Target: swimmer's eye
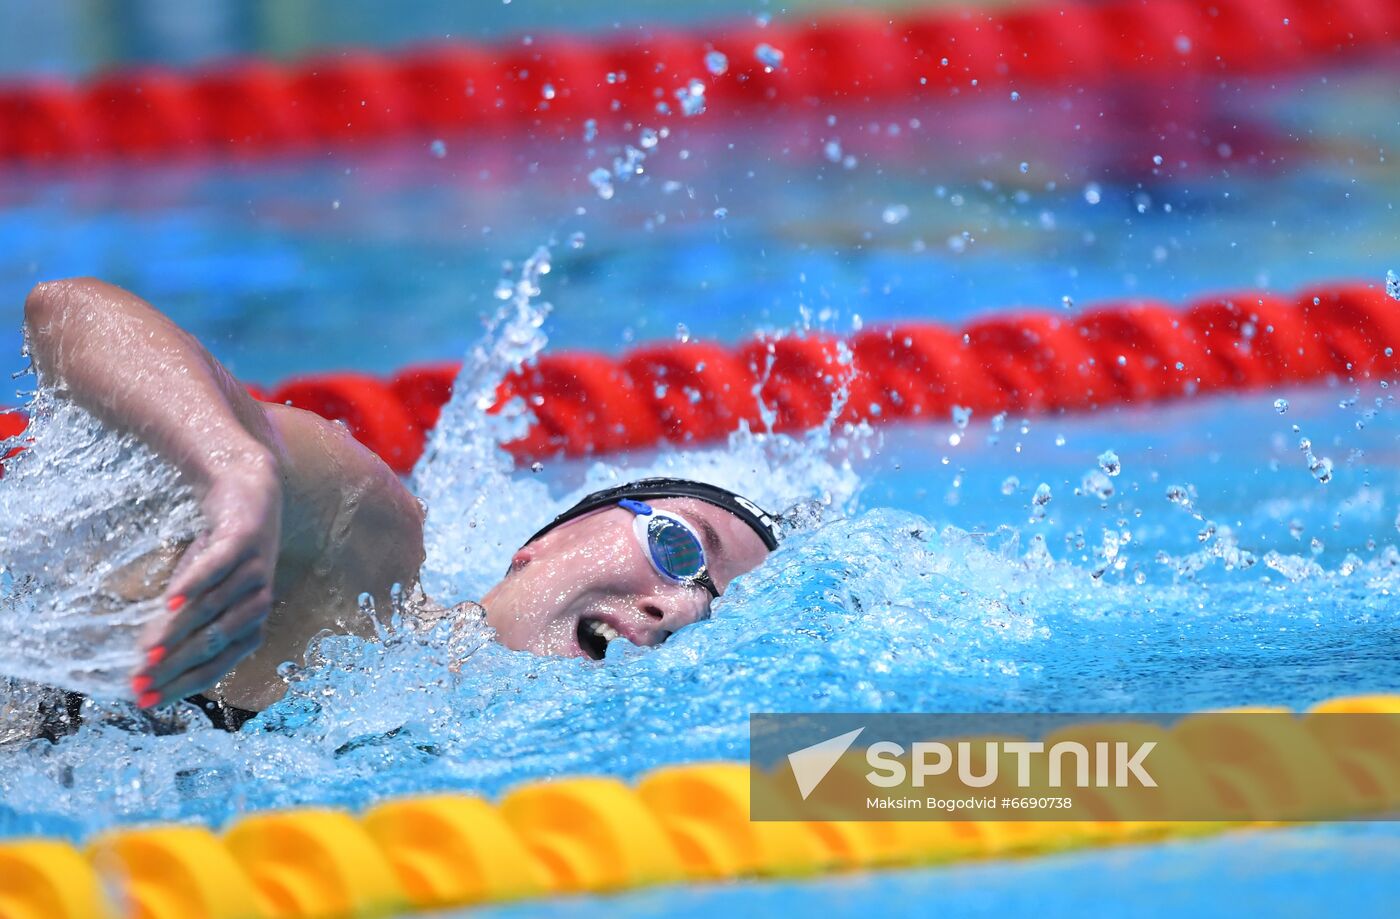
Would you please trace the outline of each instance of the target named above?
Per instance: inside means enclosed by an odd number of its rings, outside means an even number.
[[[685,518],[671,512],[654,510],[651,506],[639,501],[624,499],[618,505],[634,514],[634,532],[649,561],[658,572],[668,579],[701,587],[714,598],[718,598],[719,592],[709,573],[701,537]]]

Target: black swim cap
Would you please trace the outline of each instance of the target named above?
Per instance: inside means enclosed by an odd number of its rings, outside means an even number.
[[[591,493],[557,517],[527,540],[527,545],[564,523],[597,509],[614,505],[621,499],[641,500],[686,497],[699,499],[728,511],[755,531],[770,551],[777,549],[781,533],[779,525],[774,517],[744,497],[714,485],[690,480],[664,477],[654,477],[636,481]]]

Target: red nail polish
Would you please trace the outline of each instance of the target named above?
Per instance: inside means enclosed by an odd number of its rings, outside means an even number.
[[[164,658],[166,654],[166,649],[162,646],[155,646],[148,651],[147,658],[147,665],[153,667],[159,664]]]
[[[178,594],[169,598],[168,603],[168,607],[169,611],[174,612],[182,608],[186,600],[185,594]]]
[[[150,688],[153,682],[149,676],[144,675],[140,675],[133,678],[131,683],[134,694],[139,697],[146,693]]]
[[[150,708],[157,704],[160,700],[159,694],[152,692],[145,692],[138,698],[138,706],[142,708]]]

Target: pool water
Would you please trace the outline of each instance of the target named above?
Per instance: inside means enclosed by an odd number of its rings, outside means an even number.
[[[447,789],[495,795],[526,779],[586,772],[632,777],[659,764],[746,756],[749,711],[1183,711],[1251,703],[1303,707],[1330,697],[1400,688],[1397,417],[1392,386],[1340,384],[1069,417],[989,418],[877,431],[826,430],[798,440],[740,432],[726,448],[563,462],[513,474],[491,449],[496,427],[449,410],[436,459],[414,474],[432,512],[426,588],[443,600],[479,596],[523,537],[584,489],[660,470],[713,478],[776,508],[817,498],[825,510],[762,568],[736,582],[710,619],[651,651],[615,643],[603,663],[533,658],[505,651],[478,634],[326,639],[290,678],[289,697],[235,737],[202,727],[158,737],[100,717],[65,741],[0,752],[0,835],[40,832],[79,839],[110,826],[158,819],[220,824],[251,810],[312,803],[358,808],[388,796]],[[798,110],[738,129],[729,122],[684,121],[610,201],[595,195],[585,176],[629,135],[610,127],[595,142],[445,138],[446,155],[434,156],[428,139],[301,160],[7,175],[0,224],[0,328],[17,329],[22,292],[37,279],[86,272],[132,287],[166,310],[244,378],[260,383],[323,368],[387,371],[413,361],[461,357],[479,337],[499,278],[551,237],[551,272],[541,280],[551,347],[607,349],[678,334],[735,342],[759,328],[851,328],[897,318],[960,319],[1023,302],[1071,313],[1100,298],[1182,298],[1212,289],[1260,286],[1283,290],[1337,276],[1381,280],[1396,250],[1394,72],[1335,72],[1156,93],[1036,92],[889,111]],[[1390,826],[1314,828],[1136,850],[788,885],[740,885],[678,899],[650,892],[598,908],[724,910],[738,913],[931,901],[972,912],[1029,903],[1029,891],[1048,887],[1071,909],[1108,877],[1135,879],[1159,910],[1253,897],[1397,896]],[[1334,467],[1320,482],[1298,445],[1304,436]]]
[[[803,320],[833,329],[913,317],[952,321],[1021,304],[1072,312],[1096,301],[1143,296],[1177,301],[1207,292],[1264,286],[1281,292],[1336,277],[1380,281],[1393,263],[1398,234],[1394,67],[1108,93],[1103,88],[1026,89],[1017,101],[990,91],[892,109],[821,107],[736,122],[717,112],[671,122],[673,132],[611,200],[601,201],[586,179],[639,133],[603,123],[593,144],[580,134],[423,138],[302,157],[236,162],[172,161],[144,167],[85,165],[81,171],[6,170],[0,177],[0,351],[17,370],[22,295],[38,279],[93,273],[140,292],[193,332],[244,379],[267,384],[297,373],[348,368],[385,373],[415,361],[459,358],[477,336],[504,261],[519,262],[550,237],[557,239],[550,331],[555,347],[620,350],[630,342],[672,337],[681,322],[697,337],[736,342],[762,327],[789,328]]]
[[[1377,825],[1357,825],[1344,828],[1316,827],[1067,855],[1042,856],[1028,861],[977,863],[931,870],[849,875],[787,883],[752,883],[696,889],[681,899],[663,888],[590,901],[575,898],[454,914],[458,916],[591,916],[760,917],[782,912],[833,915],[898,915],[918,911],[957,916],[1054,915],[1100,915],[1107,914],[1220,917],[1239,916],[1242,902],[1255,914],[1304,917],[1320,915],[1391,916],[1400,902],[1394,878],[1400,859],[1392,831]]]

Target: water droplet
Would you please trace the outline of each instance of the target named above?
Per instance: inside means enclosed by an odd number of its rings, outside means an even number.
[[[764,67],[765,72],[769,73],[781,66],[784,56],[782,51],[766,43],[760,43],[754,50],[755,57]]]
[[[1085,201],[1091,205],[1097,205],[1102,199],[1102,190],[1100,184],[1091,182],[1085,188],[1083,194]]]
[[[676,340],[683,343],[688,343],[691,339],[691,333],[687,326],[683,323],[677,323],[676,327],[675,336]]]
[[[597,138],[597,120],[589,118],[584,123],[584,127],[583,138],[585,142],[591,142]]]
[[[1386,293],[1393,299],[1400,300],[1400,276],[1393,270],[1388,270],[1386,277]]]
[[[1104,502],[1111,498],[1115,491],[1114,486],[1108,476],[1096,469],[1085,472],[1081,482],[1081,492],[1096,497],[1099,501]]]
[[[1040,483],[1033,494],[1031,508],[1031,522],[1036,522],[1043,519],[1046,515],[1046,508],[1052,500],[1052,493],[1050,487],[1047,483]]]
[[[1098,462],[1100,469],[1109,476],[1116,476],[1120,474],[1121,470],[1121,463],[1119,458],[1114,450],[1108,449],[1099,455]]]
[[[1155,154],[1152,158],[1154,165],[1161,166],[1163,163],[1163,157],[1159,154]]]
[[[683,116],[690,117],[703,113],[705,109],[705,86],[699,79],[691,79],[686,86],[675,91],[675,97],[679,100]]]
[[[506,278],[502,278],[497,283],[494,290],[494,296],[498,299],[504,301],[510,300],[514,292],[514,286],[510,280]]]
[[[582,248],[585,244],[586,238],[584,232],[577,231],[571,234],[568,241],[570,248],[577,250]]]
[[[1178,53],[1184,55],[1189,53],[1192,48],[1192,41],[1187,35],[1179,35],[1175,38],[1174,47]]]
[[[588,177],[589,182],[602,200],[610,200],[614,195],[614,188],[612,182],[612,173],[606,168],[600,167],[593,170]]]
[[[554,86],[550,83],[544,83],[541,88],[541,94],[543,99],[548,100],[553,100],[556,96],[556,91]]]
[[[1015,493],[1019,489],[1020,485],[1019,479],[1015,475],[1005,478],[1001,485],[1001,494],[1009,496]],[[1396,527],[1400,530],[1400,524]]]
[[[532,463],[530,468],[532,472],[537,474],[544,470],[544,463],[537,461]]]
[[[1328,457],[1318,457],[1313,453],[1311,440],[1306,437],[1301,437],[1299,443],[1299,448],[1304,455],[1310,472],[1318,482],[1325,484],[1329,483],[1333,476],[1333,463]]]
[[[1275,409],[1278,414],[1282,415],[1286,413],[1289,407],[1289,404],[1287,400],[1283,398],[1277,398],[1273,404]]]
[[[1010,94],[1010,100],[1014,102],[1019,101],[1021,97],[1019,91],[1012,91]]]
[[[890,225],[894,225],[900,223],[909,216],[910,211],[907,205],[901,204],[893,204],[885,207],[882,213],[882,219],[885,224]]]
[[[1019,171],[1023,174],[1027,174],[1030,168],[1029,163],[1024,161],[1019,164]]]
[[[716,76],[724,75],[728,68],[728,59],[726,55],[718,51],[710,51],[705,56],[705,66],[708,72]]]
[[[644,128],[640,131],[638,143],[641,147],[648,150],[656,147],[659,141],[659,136],[657,132],[650,128]]]
[[[955,426],[960,430],[966,429],[972,415],[972,408],[957,405],[953,405],[951,410],[952,420]]]
[[[444,141],[440,139],[434,139],[431,143],[429,148],[431,155],[437,158],[444,158],[447,153],[447,147]]]
[[[717,219],[725,219],[728,215],[728,210],[724,207],[716,207],[713,212],[713,216]]]
[[[839,140],[831,140],[826,142],[824,149],[824,154],[827,160],[834,163],[839,163],[842,158],[842,149]]]

